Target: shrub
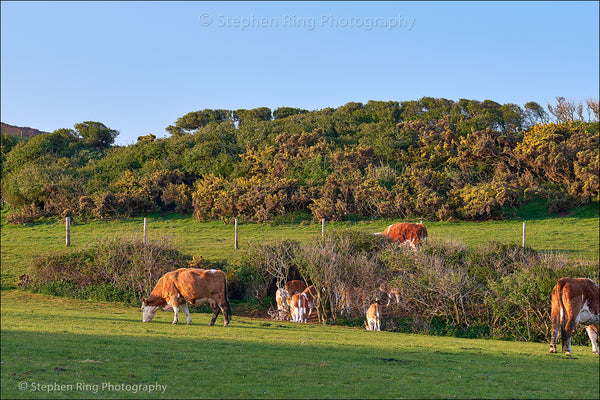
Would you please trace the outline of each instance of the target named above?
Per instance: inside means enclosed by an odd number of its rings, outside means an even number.
[[[178,251],[169,243],[163,240],[145,244],[139,240],[133,239],[113,238],[82,250],[55,253],[35,258],[30,269],[34,288],[39,291],[56,295],[106,301],[122,301],[130,304],[139,302],[142,297],[147,296],[164,273],[180,268],[188,266],[189,258]]]

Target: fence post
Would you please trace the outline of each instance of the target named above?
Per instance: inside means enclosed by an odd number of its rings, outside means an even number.
[[[236,249],[238,249],[238,220],[239,219],[235,218],[235,230],[234,247]]]
[[[69,247],[70,245],[70,217],[66,217],[66,246]]]
[[[143,223],[143,244],[147,244],[147,218],[144,218]]]
[[[324,237],[325,229],[325,218],[322,218],[321,223],[322,227],[321,234],[322,232],[322,237]]]
[[[523,222],[522,233],[522,247],[525,247],[526,245],[526,222]]]

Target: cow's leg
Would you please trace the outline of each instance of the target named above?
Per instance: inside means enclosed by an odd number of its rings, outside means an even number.
[[[593,354],[594,354],[598,355],[599,353],[597,345],[597,340],[598,334],[597,329],[596,327],[592,325],[587,325],[586,330],[591,341]]]
[[[191,324],[191,320],[189,312],[189,308],[187,303],[183,303],[181,306],[181,307],[185,314],[186,316],[188,326],[189,325]]]
[[[217,318],[219,314],[220,310],[220,308],[216,305],[214,305],[213,307],[214,313],[213,311],[213,315],[209,323],[209,326],[213,326],[214,325]]]
[[[218,306],[222,312],[224,317],[224,327],[227,327],[229,323],[229,319],[228,314],[229,316],[228,309],[228,308],[226,304],[219,304],[219,306]]]
[[[557,315],[553,316],[552,323],[552,331],[550,349],[549,353],[555,353],[557,352],[556,347],[556,343],[558,336],[559,329],[560,323],[558,313]]]
[[[172,305],[172,306],[174,313],[174,319],[172,323],[173,324],[177,324],[178,322],[178,318],[179,306],[175,304],[176,305]]]

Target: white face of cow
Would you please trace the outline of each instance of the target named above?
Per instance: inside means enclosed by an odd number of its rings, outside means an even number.
[[[153,306],[146,306],[144,302],[143,302],[141,307],[143,314],[143,322],[149,322],[152,320],[156,313],[159,307]]]

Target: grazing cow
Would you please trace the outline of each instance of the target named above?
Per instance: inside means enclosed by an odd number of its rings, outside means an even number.
[[[593,325],[599,323],[599,286],[593,281],[589,279],[567,278],[561,278],[554,287],[552,291],[552,335],[550,349],[550,353],[556,353],[556,344],[559,328],[560,332],[563,351],[569,356],[571,353],[571,338],[579,323],[585,326],[592,345],[592,350],[594,354],[598,354],[598,348],[596,343],[598,334],[598,327]]]
[[[306,311],[307,305],[307,298],[301,293],[295,293],[289,300],[288,298],[288,303],[290,308],[291,320],[293,322],[302,322],[307,323],[307,315]]]
[[[294,280],[287,282],[284,287],[290,297],[297,293],[302,293],[307,287],[307,285],[303,282],[299,280]]]
[[[421,223],[413,224],[415,223],[398,223],[388,226],[382,234],[393,241],[397,241],[401,243],[409,243],[415,250],[420,243],[427,240],[427,231],[425,226]]]
[[[174,271],[169,272],[162,276],[148,298],[144,299],[142,304],[143,322],[151,322],[158,308],[162,307],[166,310],[173,309],[175,314],[173,324],[177,324],[179,307],[181,306],[187,318],[187,324],[192,324],[187,303],[198,305],[208,302],[214,311],[209,326],[213,326],[220,310],[224,313],[224,326],[228,326],[231,312],[228,296],[226,275],[222,270],[209,269],[211,270],[182,268]]]
[[[365,322],[365,326],[367,330],[373,330],[380,331],[380,320],[381,316],[380,311],[380,307],[377,303],[373,303],[368,309],[366,314],[367,322]]]
[[[311,315],[313,311],[316,307],[316,299],[318,294],[317,290],[314,285],[309,285],[302,293],[302,295],[306,297],[307,303],[308,309],[309,307],[308,316],[310,316]]]

